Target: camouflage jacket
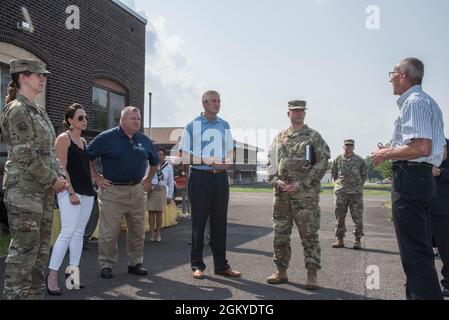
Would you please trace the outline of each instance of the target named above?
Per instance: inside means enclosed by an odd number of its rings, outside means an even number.
[[[50,120],[45,110],[41,107],[35,104],[30,103],[24,96],[19,95],[16,99],[5,106],[0,115],[1,142],[7,145],[8,153],[8,157],[5,167],[3,186],[5,190],[11,189],[15,189],[28,194],[41,193],[50,190],[56,180],[58,175],[64,175],[64,171],[56,157],[54,145],[56,137],[54,129]]]
[[[328,162],[330,158],[330,150],[328,145],[317,131],[311,129],[306,125],[302,130],[295,131],[290,128],[280,133],[275,139],[269,153],[269,180],[277,192],[280,183],[295,184],[299,186],[299,192],[308,193],[319,193],[321,185],[321,181],[328,168]]]
[[[332,176],[335,182],[335,193],[363,193],[363,187],[366,181],[367,177],[367,166],[364,160],[358,155],[354,154],[351,158],[347,158],[343,155],[341,155],[334,160],[332,168]]]

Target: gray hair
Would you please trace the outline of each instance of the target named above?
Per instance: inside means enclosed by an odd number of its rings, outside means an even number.
[[[130,106],[125,108],[124,108],[122,112],[121,113],[121,118],[124,119],[122,118],[127,118],[128,114],[130,113],[128,112],[138,112],[140,115],[140,110],[136,107]]]
[[[218,95],[216,96],[220,97],[220,94],[216,91],[210,90],[203,94],[202,101],[203,103],[208,101],[209,100],[211,95]]]
[[[403,60],[402,60],[397,67],[400,72],[404,72],[407,76],[411,83],[415,85],[421,85],[423,81],[425,68],[424,63],[420,60],[416,58],[407,58]]]

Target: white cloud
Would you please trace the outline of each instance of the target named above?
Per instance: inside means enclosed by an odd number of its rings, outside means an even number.
[[[183,41],[179,36],[169,34],[166,27],[166,20],[162,16],[150,15],[147,28],[146,57],[146,92],[153,92],[152,109],[152,127],[169,126],[182,126],[191,118],[198,113],[198,102],[200,98],[203,87],[195,78],[190,65],[190,60],[186,52]],[[146,127],[148,124],[148,116],[146,116]],[[145,105],[149,105],[147,96]]]
[[[120,1],[148,19],[146,39],[145,98],[145,127],[149,127],[149,92],[152,92],[152,117],[151,121],[153,127],[176,126],[184,126],[192,117],[198,113],[198,102],[204,87],[195,78],[190,65],[190,60],[186,52],[183,40],[179,36],[171,34],[167,31],[167,23],[164,17],[137,10],[135,0],[122,0]]]

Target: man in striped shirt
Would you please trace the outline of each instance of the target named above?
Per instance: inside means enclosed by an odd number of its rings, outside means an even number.
[[[393,188],[392,192],[393,216],[400,254],[407,281],[406,286],[406,293],[407,299],[443,299],[434,262],[434,256],[432,248],[431,221],[431,209],[436,196],[436,187],[432,172],[432,166],[438,167],[442,164],[445,145],[444,126],[441,110],[436,102],[422,90],[422,82],[424,75],[424,64],[416,58],[407,58],[400,62],[389,75],[394,90],[394,94],[400,96],[398,103],[400,114],[395,124],[395,128],[391,147],[381,147],[372,154],[374,165],[378,165],[387,160],[393,160]]]

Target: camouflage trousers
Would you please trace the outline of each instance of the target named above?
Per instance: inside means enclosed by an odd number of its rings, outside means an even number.
[[[319,195],[295,195],[293,198],[285,194],[275,195],[273,215],[274,235],[274,262],[279,270],[288,269],[291,257],[291,236],[293,224],[297,226],[302,243],[306,269],[311,270],[321,270],[321,251],[318,232],[320,228],[320,218]]]
[[[364,206],[363,198],[363,194],[350,194],[342,193],[335,195],[335,213],[337,222],[336,225],[336,232],[335,234],[336,238],[343,239],[346,233],[346,223],[345,223],[348,211],[348,207],[353,221],[355,225],[355,229],[353,233],[356,239],[359,239],[364,236],[363,216]]]
[[[43,299],[44,288],[44,271],[48,261],[50,249],[50,242],[54,203],[54,196],[53,192],[38,194],[28,195],[26,200],[23,199],[24,195],[15,190],[13,191],[7,191],[5,195],[5,202],[8,214],[11,236],[11,242],[7,259],[6,264],[3,298],[6,300],[39,300]]]

